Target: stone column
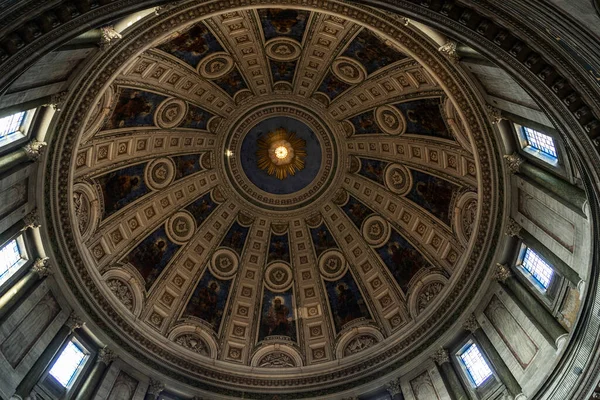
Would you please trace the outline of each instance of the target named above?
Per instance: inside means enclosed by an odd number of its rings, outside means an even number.
[[[161,382],[153,379],[151,377],[149,386],[144,400],[156,400],[158,399],[161,392],[165,389],[165,385]]]
[[[533,250],[543,258],[561,275],[575,286],[576,288],[582,280],[579,276],[577,272],[573,270],[570,266],[557,256],[532,235],[524,229],[514,219],[509,218],[506,230],[506,235],[517,237],[522,240],[525,245]]]
[[[21,381],[16,390],[15,395],[21,398],[27,398],[44,373],[56,356],[58,352],[74,331],[82,327],[85,323],[75,314],[72,312],[64,326],[60,328],[58,332],[46,348],[22,381]]]
[[[390,381],[387,385],[386,383],[386,388],[391,397],[392,400],[404,400],[404,397],[402,393],[400,382],[400,378],[395,378],[397,379]]]
[[[561,179],[539,167],[527,161],[516,153],[504,156],[506,164],[510,172],[514,174],[520,174],[527,178],[542,190],[548,192],[565,201],[568,206],[576,211],[580,214],[585,215],[587,204],[587,196],[583,190]]]
[[[42,154],[44,146],[46,146],[46,142],[41,142],[33,139],[22,148],[4,156],[0,157],[0,173],[7,171],[12,168],[19,164],[23,163],[27,161],[37,161]]]
[[[441,376],[452,400],[470,400],[450,360],[447,350],[443,348],[441,348],[431,357],[439,367],[440,373]]]
[[[19,302],[22,298],[37,281],[50,275],[52,271],[48,258],[37,258],[34,262],[29,272],[26,274],[9,289],[0,299],[0,320],[6,315],[13,306]]]
[[[505,385],[510,394],[514,397],[523,398],[522,388],[513,375],[510,370],[485,333],[479,324],[474,314],[473,314],[463,323],[463,328],[471,332],[482,350],[487,356],[500,381]]]
[[[499,282],[501,286],[506,292],[517,304],[521,306],[521,309],[533,319],[541,329],[542,333],[546,336],[549,342],[556,348],[560,347],[560,342],[566,337],[567,332],[547,309],[540,302],[520,281],[516,278],[507,265],[497,264],[494,278]]]
[[[111,350],[105,347],[105,348],[100,349],[96,358],[96,362],[90,371],[85,380],[82,384],[74,400],[82,400],[91,399],[96,391],[99,383],[104,375],[108,367],[117,357]]]

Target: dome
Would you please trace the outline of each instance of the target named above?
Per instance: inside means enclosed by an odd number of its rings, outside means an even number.
[[[99,320],[112,325],[106,332],[151,366],[182,380],[182,373],[195,384],[214,392],[238,390],[245,386],[318,388],[325,375],[328,385],[368,381],[378,369],[399,367],[443,333],[472,297],[487,269],[502,210],[501,179],[489,122],[469,80],[416,29],[379,11],[357,9],[350,19],[325,8],[264,8],[220,12],[203,19],[190,12],[174,22],[157,17],[124,38],[92,66],[64,114],[54,146],[58,180],[52,190],[57,236],[66,238],[61,246],[72,261],[73,285]]]
[[[8,86],[6,100],[0,99],[0,116],[9,115],[4,103],[15,101],[22,109],[38,108],[19,117],[27,147],[9,160],[0,140],[0,197],[9,205],[0,207],[0,252],[10,240],[28,252],[26,270],[4,283],[0,269],[0,372],[0,396],[36,394],[44,398],[117,399],[153,394],[149,399],[294,399],[429,400],[451,398],[577,399],[596,379],[587,343],[594,337],[597,251],[593,233],[597,223],[597,141],[599,125],[587,97],[575,91],[584,79],[578,75],[568,82],[551,56],[573,58],[589,55],[548,30],[544,45],[557,47],[536,53],[515,27],[501,28],[499,9],[487,13],[446,1],[403,2],[402,7],[315,1],[173,2],[115,20],[152,4],[103,12],[126,2],[70,10],[72,16],[97,12],[89,26],[66,27],[60,46]],[[89,350],[84,356],[98,361],[59,389],[51,368],[67,342]],[[21,195],[37,205],[42,221],[10,226],[32,207],[11,208]],[[49,91],[63,78],[68,91],[30,101],[28,89],[37,85]],[[12,350],[29,329],[36,338],[25,350]],[[12,169],[17,158],[30,169],[18,176]],[[61,69],[77,56],[82,61],[67,74]],[[33,299],[49,301],[41,312]],[[75,35],[109,22],[115,25]],[[472,372],[479,360],[487,367]],[[45,132],[34,137],[24,129]],[[13,183],[23,179],[21,192]],[[582,381],[570,381],[573,371]]]

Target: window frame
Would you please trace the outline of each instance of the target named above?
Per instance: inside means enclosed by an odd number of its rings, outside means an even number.
[[[498,377],[494,366],[482,347],[472,333],[465,337],[453,347],[451,352],[452,356],[450,358],[459,378],[463,383],[463,385],[469,394],[470,398],[481,400],[493,398],[497,395],[498,390],[501,390],[504,386]],[[474,343],[493,374],[485,380],[480,386],[475,386],[470,374],[460,356]]]
[[[56,400],[63,399],[67,400],[74,396],[81,385],[89,373],[91,367],[97,352],[93,344],[86,340],[80,333],[74,332],[64,342],[54,356],[36,386],[36,390],[42,391],[45,398]],[[84,352],[85,356],[84,360],[75,373],[75,376],[67,387],[64,387],[50,372],[55,364],[66,348],[71,341]]]
[[[26,273],[33,262],[32,252],[29,246],[28,241],[24,232],[19,232],[19,233],[10,238],[0,245],[0,248],[2,248],[15,239],[19,248],[21,255],[21,259],[25,261],[20,265],[6,281],[0,284],[0,295],[2,295],[6,292]]]
[[[31,130],[35,118],[38,114],[39,108],[34,108],[32,109],[19,111],[6,116],[5,117],[11,116],[17,114],[21,112],[25,112],[25,115],[18,131],[10,135],[5,139],[0,141],[0,154],[7,153],[15,147],[20,144],[28,141],[31,135],[32,129]]]

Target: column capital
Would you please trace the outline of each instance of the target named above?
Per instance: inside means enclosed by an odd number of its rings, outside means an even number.
[[[488,104],[487,106],[486,104],[486,110],[491,120],[494,125],[498,124],[503,118],[501,114],[501,110]]]
[[[457,48],[458,46],[457,42],[453,41],[449,41],[445,43],[445,44],[438,48],[438,51],[448,58],[453,64],[457,64],[460,62],[460,58],[457,52]]]
[[[66,326],[69,327],[71,332],[75,331],[77,329],[81,328],[85,325],[85,321],[79,316],[74,312],[72,312],[65,323]]]
[[[497,263],[496,268],[494,272],[494,279],[498,281],[503,283],[509,278],[513,275],[508,265]]]
[[[47,277],[48,276],[52,274],[52,270],[51,266],[49,262],[49,257],[44,257],[46,258],[37,258],[34,262],[31,268],[31,271],[36,274],[37,274],[39,278]]]
[[[463,328],[468,331],[473,332],[477,331],[480,327],[480,326],[475,316],[475,314],[471,314],[463,323]]]
[[[147,392],[149,394],[157,396],[165,389],[165,384],[159,381],[152,378],[150,378],[150,381],[149,386]]]
[[[111,46],[114,42],[121,39],[122,35],[116,31],[112,25],[108,25],[110,26],[105,26],[100,28],[101,32],[100,47],[103,51],[104,50]]]
[[[55,93],[50,96],[50,100],[49,103],[45,104],[45,106],[50,106],[53,108],[57,111],[61,111],[61,109],[64,104],[65,103],[68,96],[68,92],[67,91],[63,91],[61,92]]]
[[[506,165],[508,169],[512,174],[517,174],[520,170],[520,166],[527,161],[522,157],[516,153],[512,154],[503,156]]]
[[[43,150],[47,143],[39,141],[35,139],[33,139],[23,147],[27,157],[32,161],[36,161],[40,158],[43,153]]]
[[[523,229],[519,223],[515,220],[513,218],[509,218],[505,229],[505,235],[518,237],[520,238],[521,236],[521,230]]]
[[[22,230],[37,228],[41,227],[39,213],[37,207],[23,217],[23,220],[24,226]]]
[[[402,393],[401,388],[400,382],[400,378],[396,378],[386,384],[386,388],[391,397],[393,398],[394,396]]]
[[[449,357],[448,352],[447,350],[441,347],[430,357],[439,365],[441,365],[445,363],[449,363],[450,361]]]
[[[101,362],[108,366],[109,365],[115,360],[118,358],[116,354],[111,350],[106,347],[103,348],[98,351],[98,362]]]

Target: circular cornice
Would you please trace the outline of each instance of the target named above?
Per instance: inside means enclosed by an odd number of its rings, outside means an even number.
[[[67,187],[70,174],[70,162],[76,149],[76,134],[85,123],[80,110],[87,110],[118,71],[118,66],[142,49],[142,43],[152,43],[169,32],[161,30],[161,19],[168,20],[175,11],[165,14],[157,20],[141,25],[113,47],[86,75],[80,86],[83,90],[67,106],[61,116],[60,130],[51,144],[54,159],[48,166],[52,181],[47,189],[55,201],[49,206],[57,223],[51,225],[58,231],[54,238],[60,238],[55,251],[57,256],[63,251],[70,256],[71,262],[58,264],[74,268],[65,275],[74,274],[87,290],[88,297],[80,291],[78,296],[89,314],[119,344],[140,360],[186,383],[193,383],[203,389],[234,394],[220,386],[225,381],[236,387],[240,386],[251,387],[275,387],[296,392],[301,388],[319,387],[325,376],[329,385],[318,393],[339,391],[349,386],[367,382],[371,375],[363,373],[367,369],[380,368],[379,373],[392,371],[408,359],[426,349],[436,335],[432,335],[424,342],[419,336],[432,328],[440,334],[452,324],[462,312],[486,273],[486,267],[479,270],[475,266],[491,264],[490,245],[499,234],[497,218],[502,209],[502,195],[497,198],[492,195],[494,188],[501,191],[501,167],[493,156],[495,146],[478,99],[474,97],[469,85],[460,75],[454,75],[447,61],[410,29],[396,27],[386,22],[381,14],[364,12],[350,7],[348,12],[356,20],[366,24],[399,42],[403,49],[429,68],[439,79],[441,84],[462,112],[477,146],[479,164],[483,179],[487,183],[480,186],[481,203],[480,228],[475,234],[471,256],[461,272],[463,279],[457,281],[448,297],[428,319],[423,321],[418,330],[384,352],[378,351],[340,370],[324,374],[316,369],[312,375],[309,367],[302,378],[275,377],[270,379],[249,378],[241,374],[225,373],[216,368],[208,368],[182,360],[160,348],[138,333],[136,329],[118,315],[110,312],[109,302],[98,289],[78,253],[71,230],[62,227],[70,227],[69,198],[58,195],[61,187]],[[191,21],[206,13],[206,4],[188,8],[186,13],[180,15],[181,22]],[[124,341],[109,327],[113,324],[139,343],[135,347]],[[334,12],[337,3],[329,3],[319,10]],[[418,343],[418,347],[398,358],[398,353]],[[171,366],[155,364],[154,357],[169,361]],[[310,391],[303,391],[296,394],[303,397],[315,395]],[[265,396],[259,393],[246,393],[247,397],[258,398]],[[106,311],[101,311],[90,304],[90,299]],[[181,369],[188,371],[185,375],[180,374]],[[139,353],[142,348],[147,354]]]

